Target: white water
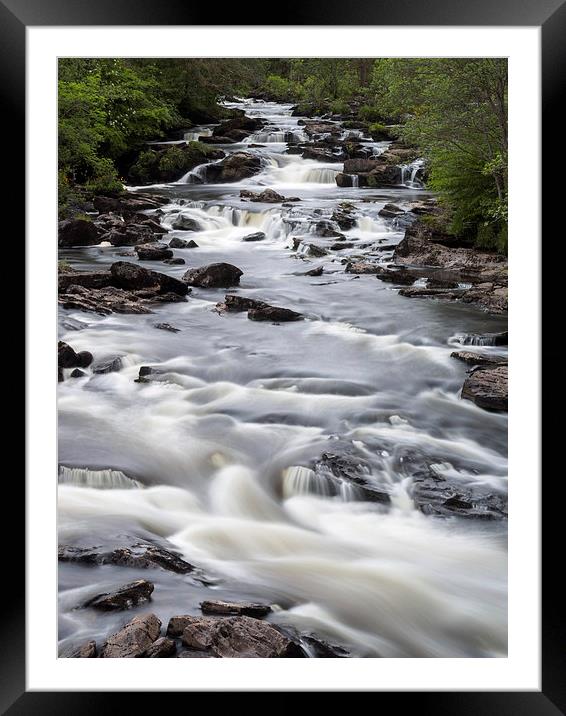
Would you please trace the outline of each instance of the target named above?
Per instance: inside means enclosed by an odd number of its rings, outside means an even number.
[[[235,185],[210,186],[183,181],[155,189],[173,200],[163,207],[162,224],[169,229],[180,211],[200,223],[200,232],[172,231],[171,235],[196,239],[199,249],[175,250],[188,264],[179,268],[149,261],[148,267],[180,277],[188,267],[224,260],[244,270],[238,293],[301,311],[307,320],[277,326],[249,321],[245,314],[218,315],[213,309],[228,290],[194,289],[186,303],[158,305],[153,315],[100,315],[61,310],[61,337],[76,349],[124,356],[120,372],[67,380],[59,386],[60,463],[92,469],[61,468],[59,496],[60,539],[96,543],[100,535],[146,532],[172,542],[188,560],[218,577],[218,596],[262,598],[281,606],[272,619],[344,645],[353,656],[405,657],[502,656],[506,654],[506,526],[426,516],[414,508],[413,477],[424,464],[437,475],[502,494],[507,493],[506,415],[487,413],[458,397],[467,367],[449,357],[458,336],[505,331],[504,322],[468,307],[405,299],[391,286],[370,275],[357,278],[344,272],[342,257],[359,255],[363,246],[391,245],[403,237],[377,214],[384,203],[410,201],[423,195],[408,188],[377,190],[339,189],[333,179],[341,164],[324,164],[285,153],[280,142],[266,142],[270,148],[248,148],[265,159],[262,173]],[[77,595],[140,577],[120,567],[61,567],[61,640],[104,638],[113,628],[108,616],[95,619],[76,607]],[[364,479],[390,495],[391,506],[362,501],[356,484],[315,473],[310,467],[323,452],[349,455],[364,465]],[[207,591],[156,569],[153,609],[164,622],[175,613],[195,612]],[[334,241],[316,236],[315,222],[328,220],[343,201],[353,203],[354,228],[341,231],[354,246],[319,258],[288,250],[293,238],[328,246]],[[246,101],[238,105],[287,132],[300,130],[288,106]],[[104,268],[120,257],[113,246],[68,251],[63,257],[79,269]],[[289,206],[253,204],[239,199],[241,188],[257,191],[266,186],[302,200]],[[161,372],[147,384],[135,383],[140,365],[153,365]],[[266,233],[265,241],[249,244],[241,239],[256,230]],[[168,322],[180,329],[177,334],[155,329],[156,322]],[[305,277],[303,272],[323,264],[322,277]],[[130,475],[146,489],[128,489]]]

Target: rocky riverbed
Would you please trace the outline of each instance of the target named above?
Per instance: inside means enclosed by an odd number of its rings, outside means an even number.
[[[59,311],[59,509],[60,655],[78,657],[242,657],[501,656],[506,650],[507,386],[507,262],[501,255],[478,251],[438,228],[438,206],[421,182],[427,170],[414,148],[351,128],[337,118],[311,118],[293,114],[293,106],[240,99],[229,104],[240,113],[233,119],[191,130],[187,141],[156,142],[132,164],[129,189],[122,197],[100,197],[60,225]]]

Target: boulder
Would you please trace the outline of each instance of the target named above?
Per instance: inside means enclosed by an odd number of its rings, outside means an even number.
[[[491,411],[506,412],[508,404],[508,368],[506,364],[489,368],[481,368],[473,372],[466,380],[462,389],[461,398],[470,400],[480,407]]]
[[[128,290],[139,290],[150,289],[155,292],[167,294],[168,293],[178,294],[180,296],[184,296],[189,292],[186,283],[171,276],[154,271],[148,270],[129,262],[121,261],[112,264],[111,268],[112,282],[116,287]]]
[[[240,278],[243,273],[238,267],[227,263],[215,263],[188,270],[183,277],[183,281],[188,285],[206,288],[228,287],[240,284]]]
[[[216,308],[220,311],[235,312],[241,312],[268,307],[268,304],[262,301],[233,294],[227,294],[225,297],[224,302],[217,304]]]
[[[59,655],[63,658],[97,658],[97,649],[95,640],[90,640],[76,647],[73,647]]]
[[[121,370],[122,366],[122,356],[114,355],[99,359],[92,365],[92,372],[96,374],[105,374]]]
[[[78,357],[75,351],[66,343],[62,341],[58,341],[58,364],[59,368],[72,368],[78,366]]]
[[[112,282],[112,276],[109,271],[89,272],[78,272],[74,270],[70,272],[59,272],[58,279],[58,291],[64,293],[70,285],[75,285],[82,286],[86,288],[104,288],[110,286]]]
[[[171,227],[175,230],[190,231],[200,231],[202,227],[197,220],[185,214],[180,213],[174,220]],[[181,248],[186,248],[184,247],[178,247]]]
[[[270,605],[251,602],[230,602],[218,600],[206,600],[200,603],[202,614],[215,614],[225,616],[240,616],[242,615],[256,618],[260,618],[265,616],[272,611]]]
[[[191,239],[192,240],[187,241],[178,237],[173,237],[169,243],[169,247],[173,249],[178,249],[195,248],[199,246],[195,241]]]
[[[221,183],[236,182],[250,177],[256,174],[261,170],[262,166],[261,160],[259,156],[244,152],[235,152],[221,161],[208,166],[206,173],[206,182]]]
[[[159,260],[170,259],[173,257],[173,253],[165,244],[155,243],[148,244],[143,244],[135,246],[135,251],[137,254],[139,260]]]
[[[305,272],[303,275],[306,276],[317,277],[322,275],[324,270],[323,266],[322,265],[318,267]]]
[[[278,658],[303,657],[304,653],[300,647],[270,624],[247,616],[221,618],[207,617],[189,617],[182,635],[183,644],[191,649],[208,652],[217,657],[226,658]]]
[[[100,231],[92,220],[79,218],[81,219],[69,219],[59,222],[58,231],[58,246],[61,248],[86,246],[100,243]]]
[[[317,477],[326,480],[326,494],[332,496],[341,494],[343,483],[349,484],[353,499],[390,505],[391,499],[385,485],[371,481],[371,468],[364,459],[355,455],[351,455],[346,452],[342,453],[335,453],[325,452],[311,464],[312,469]]]
[[[348,230],[353,228],[356,224],[356,220],[351,211],[347,211],[343,209],[339,210],[335,209],[331,217],[331,221],[335,222],[341,230]]]
[[[267,306],[252,309],[248,311],[248,319],[256,321],[268,321],[277,323],[295,321],[304,319],[303,315],[293,310],[284,308],[267,305]]]
[[[184,258],[179,257],[175,257],[173,258],[165,259],[164,262],[165,263],[169,265],[183,265],[186,263]]]
[[[75,378],[83,377],[87,375],[85,372],[77,368],[76,368],[70,373],[70,377]]]
[[[250,234],[242,238],[243,243],[244,242],[252,242],[261,241],[265,239],[266,237],[265,233],[261,232],[255,232],[257,233]]]
[[[105,611],[115,611],[128,609],[150,600],[154,587],[153,583],[145,580],[141,579],[122,586],[110,592],[99,594],[85,602],[83,606]]]
[[[212,136],[231,137],[233,130],[245,131],[242,138],[264,127],[265,121],[259,118],[254,118],[243,115],[222,122],[213,129]]]
[[[177,646],[175,641],[166,637],[160,637],[144,652],[144,658],[168,658],[176,655]]]
[[[143,657],[147,651],[158,638],[160,633],[161,622],[155,614],[146,614],[135,617],[120,630],[108,638],[101,651],[101,658],[136,658]]]
[[[378,215],[384,218],[394,218],[405,213],[401,208],[396,205],[391,203],[387,203],[378,213]]]
[[[384,269],[380,265],[373,263],[361,261],[362,262],[347,263],[345,270],[347,273],[360,274],[378,274]]]

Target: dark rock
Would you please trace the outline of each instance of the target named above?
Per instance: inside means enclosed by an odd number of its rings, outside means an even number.
[[[384,205],[384,206],[378,213],[378,215],[384,218],[394,218],[400,215],[406,213],[395,204],[388,203]]]
[[[492,366],[498,364],[507,364],[507,358],[496,356],[489,356],[467,351],[456,351],[451,353],[451,357],[459,360],[474,366]]]
[[[150,309],[145,306],[139,296],[132,292],[126,291],[112,286],[104,289],[87,289],[81,286],[70,285],[66,292],[59,295],[59,303],[64,308],[95,312],[103,315],[107,315],[113,312],[121,313],[142,314],[152,313]]]
[[[347,211],[343,209],[339,210],[335,210],[331,217],[331,221],[335,222],[342,230],[347,230],[352,229],[356,225],[356,221],[355,217],[351,215],[351,211]]]
[[[184,259],[180,257],[175,257],[177,258],[173,258],[167,259],[163,262],[169,265],[183,265],[186,263]]]
[[[269,321],[277,323],[301,320],[304,318],[303,315],[295,311],[289,309],[267,305],[267,306],[259,308],[255,308],[248,311],[248,319],[256,321]]]
[[[350,249],[354,247],[354,243],[342,241],[331,245],[329,250],[336,251],[342,250],[345,249]]]
[[[117,589],[111,592],[99,594],[85,602],[83,606],[106,611],[121,610],[128,609],[150,600],[154,587],[151,582],[144,580],[136,580]]]
[[[390,504],[390,497],[384,485],[372,482],[369,476],[371,472],[366,462],[361,458],[346,454],[338,454],[325,452],[313,463],[312,468],[317,476],[327,479],[328,495],[337,495],[341,493],[341,483],[345,482],[350,484],[353,488],[353,495],[361,500],[381,503],[386,505]]]
[[[146,614],[135,617],[120,630],[108,638],[101,651],[101,658],[136,658],[143,657],[147,651],[158,638],[160,633],[161,623],[156,614]]]
[[[204,614],[214,614],[226,616],[235,616],[242,615],[256,618],[260,618],[265,616],[271,612],[271,605],[249,602],[229,602],[217,600],[206,600],[200,603],[201,609]]]
[[[252,234],[251,234],[244,237],[242,239],[243,242],[252,242],[261,241],[265,239],[266,237],[265,233],[261,232],[257,232]]]
[[[303,275],[308,276],[317,277],[322,275],[324,270],[324,269],[322,265],[318,267],[310,270],[304,273]]]
[[[88,219],[69,219],[59,222],[58,233],[58,247],[72,247],[94,245],[100,243],[100,233],[94,222]]]
[[[268,307],[268,304],[262,301],[245,297],[243,296],[232,294],[226,294],[224,301],[225,302],[217,304],[216,308],[220,311],[235,312],[242,312],[250,310]]]
[[[60,655],[63,658],[97,658],[97,650],[96,643],[93,639],[79,646],[71,648]]]
[[[408,286],[412,285],[420,276],[405,269],[392,270],[384,268],[380,268],[376,273],[376,278],[382,281]]]
[[[361,261],[363,262],[347,263],[345,270],[347,273],[360,274],[378,274],[384,269],[377,264]]]
[[[328,251],[322,247],[316,244],[312,243],[306,243],[299,240],[299,245],[303,246],[307,249],[307,253],[312,256],[317,257],[322,257],[327,255]]]
[[[344,235],[337,231],[336,231],[331,222],[323,220],[316,223],[315,227],[317,235],[322,237],[339,238],[345,239]]]
[[[71,272],[59,273],[58,280],[58,291],[64,293],[70,285],[82,286],[86,288],[104,288],[110,286],[112,281],[112,277],[110,271],[98,272],[79,272],[73,271]]]
[[[145,244],[137,245],[135,248],[139,260],[159,260],[170,259],[173,257],[173,253],[165,244],[154,243],[150,244]]]
[[[191,239],[192,240],[187,241],[178,237],[173,237],[169,243],[169,247],[172,248],[178,249],[195,248],[199,246],[195,241]]]
[[[172,228],[176,230],[191,231],[200,231],[202,228],[198,221],[191,217],[181,213],[174,220],[172,224]],[[184,248],[186,246],[181,246],[177,248]],[[171,246],[171,241],[169,245]],[[174,245],[173,248],[176,248]]]
[[[470,400],[480,407],[492,411],[507,411],[508,399],[508,368],[506,364],[491,368],[484,368],[474,371],[466,380],[462,389],[462,398]]]
[[[138,569],[159,568],[179,574],[186,574],[193,571],[194,567],[172,551],[161,546],[133,536],[121,535],[119,539],[120,544],[90,546],[60,545],[58,551],[58,557],[60,561],[91,565],[110,564]]]
[[[206,288],[228,287],[240,284],[240,278],[243,273],[240,269],[233,265],[226,263],[215,263],[188,270],[183,277],[184,282],[191,285]]]
[[[270,203],[293,202],[300,201],[299,197],[285,197],[270,189],[266,189],[260,193],[253,192],[248,190],[240,190],[240,196],[253,202]]]
[[[93,200],[94,208],[101,214],[118,211],[121,209],[121,203],[119,199],[115,197],[101,196],[96,196]]]
[[[165,330],[172,332],[176,332],[175,333],[180,331],[181,330],[173,326],[168,323],[158,323],[153,326],[158,329]]]
[[[306,635],[301,637],[301,642],[305,645],[309,652],[309,657],[311,654],[313,658],[343,658],[351,656],[344,648],[337,645],[331,644],[319,638],[312,635]]]
[[[459,342],[463,345],[488,346],[508,346],[508,332],[501,332],[503,333],[483,334],[465,334],[459,338]]]
[[[192,649],[210,652],[215,656],[223,658],[278,658],[301,657],[305,655],[298,646],[269,623],[245,616],[220,618],[208,617],[189,617],[182,636],[183,644]]]
[[[75,378],[83,377],[87,375],[86,373],[78,368],[76,368],[70,373],[70,377]]]
[[[160,637],[145,651],[144,658],[167,658],[175,656],[177,648],[175,641],[166,637]]]
[[[128,223],[126,224],[118,225],[111,228],[99,237],[101,241],[108,241],[111,245],[119,247],[122,246],[134,246],[138,244],[149,243],[153,242],[156,237],[155,232],[148,226],[144,224]]]
[[[261,170],[262,166],[261,160],[259,156],[243,152],[235,152],[221,161],[208,166],[206,173],[206,181],[209,182],[223,183],[234,182],[250,177],[256,174]]]
[[[234,130],[244,130],[245,132],[244,137],[262,128],[265,124],[264,120],[257,118],[253,118],[242,115],[222,122],[213,129],[213,136],[231,136],[231,132]]]
[[[190,649],[186,649],[181,651],[177,654],[178,658],[215,658],[214,655],[206,652],[198,651]]]
[[[75,351],[66,343],[62,341],[58,341],[58,364],[59,368],[71,368],[79,366],[79,358]]]
[[[137,290],[150,289],[155,292],[164,293],[173,293],[183,297],[189,292],[186,283],[168,275],[146,269],[129,262],[120,261],[112,264],[111,269],[112,279],[115,286],[128,290]],[[148,298],[152,298],[151,294]]]
[[[93,364],[92,368],[92,372],[96,374],[105,374],[121,370],[122,366],[122,356],[111,356],[103,359],[99,359]]]
[[[498,520],[507,519],[507,500],[504,495],[492,492],[486,486],[469,486],[448,480],[430,470],[425,469],[416,473],[412,479],[411,488],[411,496],[416,507],[425,514],[443,517],[457,517],[467,519]]]

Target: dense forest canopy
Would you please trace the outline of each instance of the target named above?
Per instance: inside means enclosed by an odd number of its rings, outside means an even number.
[[[193,123],[217,121],[228,113],[216,103],[224,97],[249,95],[296,103],[307,114],[342,114],[365,122],[375,131],[386,124],[402,140],[419,148],[428,165],[428,187],[438,193],[446,209],[445,220],[454,232],[473,238],[479,246],[507,250],[507,60],[503,59],[370,59],[366,58],[244,59],[191,58],[187,59],[62,59],[59,63],[59,181],[60,203],[80,186],[91,192],[119,192],[122,188],[122,166],[147,140],[162,137],[175,129],[188,128]]]

